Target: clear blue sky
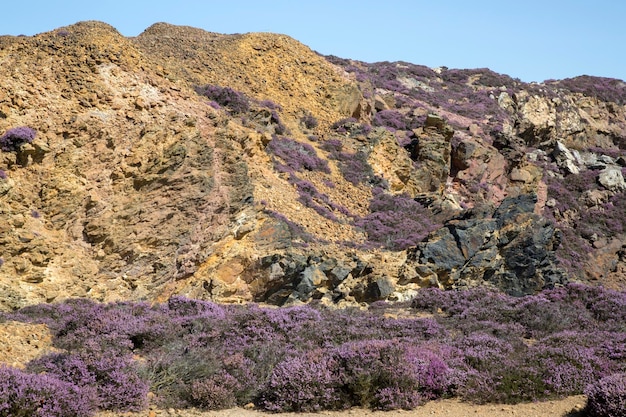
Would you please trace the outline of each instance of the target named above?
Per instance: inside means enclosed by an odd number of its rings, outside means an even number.
[[[430,0],[207,0],[134,1],[130,0],[72,0],[68,1],[38,0],[14,0],[2,5],[0,20],[0,34],[31,35],[85,20],[99,20],[110,24],[126,36],[136,36],[153,23],[160,22],[192,26],[219,33],[271,32],[287,34],[322,54],[351,58],[368,62],[400,60],[432,67],[467,68],[485,67],[527,81],[566,78],[584,74],[626,79],[626,0],[450,0],[446,1]]]

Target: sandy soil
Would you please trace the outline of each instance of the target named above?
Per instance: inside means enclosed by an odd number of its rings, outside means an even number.
[[[239,408],[218,411],[202,412],[191,410],[151,410],[140,413],[99,413],[97,417],[196,417],[323,417],[356,417],[360,416],[377,417],[424,417],[429,416],[462,417],[479,416],[502,417],[518,416],[523,417],[582,417],[581,411],[586,401],[584,396],[574,396],[560,400],[512,405],[498,405],[494,404],[482,405],[474,405],[461,402],[457,400],[446,400],[430,402],[417,409],[408,411],[402,410],[385,412],[360,409],[352,409],[344,411],[325,411],[318,413],[278,413],[274,414]]]

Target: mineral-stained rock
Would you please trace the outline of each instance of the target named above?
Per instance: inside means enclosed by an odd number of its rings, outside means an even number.
[[[626,116],[623,96],[574,93],[563,81],[529,85],[509,78],[485,74],[442,69],[435,72],[405,63],[366,63],[321,56],[288,36],[272,34],[223,35],[159,22],[135,38],[125,38],[111,26],[98,22],[82,22],[64,28],[65,37],[54,31],[30,37],[0,36],[0,136],[13,127],[27,126],[37,131],[34,141],[0,153],[0,310],[12,310],[31,304],[81,296],[98,300],[141,299],[162,301],[175,294],[223,302],[266,302],[280,305],[313,302],[353,304],[381,299],[404,300],[426,285],[448,288],[488,284],[520,296],[567,280],[555,261],[561,230],[591,252],[580,254],[564,244],[560,255],[580,255],[580,275],[602,284],[625,282],[620,254],[624,225],[614,212],[623,200]],[[406,250],[390,250],[381,231],[390,224],[402,225],[403,205],[422,208],[430,235]],[[206,85],[232,88],[250,110],[236,115],[228,103],[217,103],[198,93]],[[575,224],[582,217],[579,202],[597,213],[605,232]],[[278,135],[294,146],[279,157],[267,147]],[[393,127],[370,127],[379,111],[394,114]],[[590,190],[577,190],[594,170],[600,175]],[[320,170],[301,168],[314,159],[329,169]],[[366,228],[360,219],[372,220]]]
[[[405,269],[412,269],[422,276],[425,270],[434,271],[438,278],[439,284],[445,288],[452,288],[479,285],[483,282],[488,282],[512,295],[531,294],[544,288],[564,283],[566,279],[563,271],[558,268],[554,252],[558,246],[558,235],[553,225],[533,212],[536,199],[535,195],[523,195],[505,199],[493,213],[492,218],[475,218],[452,220],[446,223],[443,228],[433,233],[426,242],[419,245],[410,253]]]

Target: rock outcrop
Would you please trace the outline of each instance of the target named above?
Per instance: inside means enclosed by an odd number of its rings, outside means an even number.
[[[512,295],[532,294],[546,288],[565,283],[567,279],[563,271],[559,269],[554,252],[559,243],[559,236],[554,226],[545,219],[533,212],[537,201],[535,195],[521,195],[517,197],[505,199],[492,214],[482,213],[475,217],[471,210],[461,218],[448,221],[425,242],[411,251],[404,272],[403,282],[415,282],[447,288],[471,287],[488,283]]]

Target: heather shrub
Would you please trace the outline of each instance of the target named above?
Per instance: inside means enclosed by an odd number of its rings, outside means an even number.
[[[317,127],[319,123],[317,119],[312,115],[312,114],[308,113],[306,115],[302,117],[301,121],[306,128],[309,129],[313,129]]]
[[[595,326],[601,325],[605,330],[625,331],[626,315],[626,293],[602,287],[592,287],[581,284],[572,283],[567,285],[567,295],[566,302],[578,302],[585,306],[595,320]]]
[[[91,354],[74,354],[54,353],[32,361],[28,365],[28,369],[35,372],[44,372],[61,380],[81,387],[99,409],[121,411],[139,411],[147,406],[148,384],[138,376],[136,366],[129,355],[123,356],[117,356],[106,354],[95,355]]]
[[[226,318],[226,313],[223,307],[215,303],[209,301],[197,300],[181,296],[171,296],[167,302],[167,310],[171,317],[175,317],[187,321],[200,317],[205,318],[211,318],[215,320],[222,320]]]
[[[607,376],[594,383],[590,383],[585,392],[587,396],[587,404],[585,410],[586,414],[591,417],[622,417],[626,416],[626,373],[619,373]]]
[[[321,148],[329,153],[329,156],[333,159],[338,159],[340,155],[343,148],[343,144],[341,140],[336,138],[332,138],[334,139],[329,139],[325,141],[321,144]]]
[[[372,185],[381,185],[383,180],[375,175],[371,167],[367,161],[368,156],[364,151],[359,151],[352,153],[346,152],[342,152],[343,144],[339,139],[330,139],[322,143],[322,149],[328,152],[330,158],[338,161],[338,166],[340,171],[345,179],[355,185],[362,183],[368,183]]]
[[[344,382],[343,390],[347,395],[352,405],[388,410],[393,409],[412,409],[425,400],[437,398],[450,393],[455,382],[452,371],[440,357],[428,349],[399,343],[393,340],[366,340],[343,344],[334,350],[334,355],[343,376]]]
[[[388,186],[385,180],[374,174],[373,170],[367,160],[368,158],[367,153],[360,151],[353,153],[341,153],[339,161],[339,169],[345,179],[355,185],[362,183],[376,187],[385,188]]]
[[[537,338],[563,331],[571,329],[590,330],[594,327],[593,319],[582,303],[574,301],[568,303],[551,300],[541,295],[537,295],[533,297],[523,298],[516,302],[513,309],[512,318],[514,322],[524,327],[526,332],[527,337]]]
[[[274,133],[278,135],[286,134],[287,130],[286,126],[282,123],[278,114],[274,109],[271,113],[271,117],[270,122],[274,127]]]
[[[370,243],[392,250],[403,250],[409,247],[414,246],[436,228],[428,210],[419,203],[405,195],[390,195],[380,188],[375,188],[369,206],[370,214],[356,220],[354,224],[364,230]]]
[[[462,398],[479,403],[491,402],[514,403],[581,394],[587,382],[601,377],[609,368],[606,360],[597,354],[594,348],[578,346],[575,341],[563,339],[540,340],[528,345],[523,338],[516,339],[482,333],[474,333],[460,339],[457,343],[460,351],[464,353],[466,364],[470,367],[465,376],[465,381],[458,391]]]
[[[479,68],[475,69],[450,69],[443,72],[441,76],[444,81],[455,84],[465,84],[469,82],[469,78],[472,77],[479,76],[478,77],[474,84],[490,87],[499,87],[503,86],[509,89],[513,89],[519,86],[520,80],[512,78],[510,76],[503,74],[499,74],[487,68]]]
[[[612,372],[613,364],[606,358],[602,356],[602,351],[595,346],[581,346],[580,343],[583,338],[582,333],[567,331],[540,340],[529,349],[529,363],[534,363],[537,369],[541,370],[542,381],[545,385],[544,394],[554,396],[582,394],[589,381],[597,380]]]
[[[525,351],[525,346],[517,341],[505,340],[493,335],[481,332],[475,332],[459,339],[454,343],[463,356],[465,365],[465,379],[457,392],[464,399],[477,403],[498,402],[512,403],[536,399],[542,388],[536,386],[541,383],[541,378],[536,369],[525,363],[523,359]]]
[[[259,405],[269,411],[292,412],[301,412],[320,411],[324,409],[336,409],[347,408],[350,404],[342,396],[341,390],[342,380],[339,374],[337,365],[332,357],[325,350],[316,350],[308,353],[304,353],[299,356],[288,358],[275,367],[264,390],[261,395]]]
[[[333,202],[328,195],[320,192],[314,184],[308,181],[299,179],[292,174],[290,181],[297,189],[299,196],[298,200],[305,206],[313,209],[320,215],[334,221],[339,221],[334,212],[338,212],[346,216],[351,216],[351,213],[344,207]]]
[[[202,380],[195,380],[191,382],[190,391],[191,404],[201,409],[216,410],[235,407],[236,403],[236,399],[233,393],[240,385],[238,381],[231,375],[227,373],[221,373]]]
[[[579,93],[589,97],[594,97],[604,101],[614,102],[621,105],[626,104],[626,84],[623,80],[603,77],[597,77],[585,75],[558,81],[557,85],[575,93]]]
[[[420,290],[407,311],[408,303],[377,302],[368,308],[329,309],[316,305],[266,309],[256,305],[223,305],[176,296],[157,306],[129,302],[102,304],[80,299],[52,305],[29,306],[13,313],[4,313],[0,319],[47,323],[54,334],[54,346],[63,350],[29,362],[26,372],[0,368],[1,381],[19,376],[24,382],[0,386],[0,406],[8,407],[3,393],[16,384],[38,402],[56,388],[73,392],[88,409],[138,410],[146,404],[148,385],[154,396],[152,401],[161,407],[215,409],[244,405],[252,402],[269,411],[312,411],[359,406],[380,409],[411,408],[430,400],[454,395],[471,402],[515,402],[541,400],[582,393],[587,384],[626,370],[626,293],[573,283],[534,295],[516,298],[485,288],[449,291],[431,288]],[[294,277],[293,286],[304,285],[303,270],[294,263],[279,261],[286,274]],[[369,264],[356,262],[349,273],[356,278],[372,273]],[[40,378],[55,382],[41,392]]]
[[[36,131],[30,127],[24,126],[8,129],[0,138],[0,150],[7,152],[16,151],[23,145],[27,143],[31,143],[35,139],[36,135]]]
[[[278,112],[279,107],[267,109],[261,109],[252,113],[252,120],[264,127],[273,134],[277,135],[281,135],[286,134],[288,129],[282,122]]]
[[[611,197],[609,201],[599,207],[580,209],[585,206],[579,201],[585,191],[598,189],[597,177],[598,173],[594,170],[586,170],[577,175],[571,174],[562,179],[547,176],[548,196],[555,199],[557,205],[551,210],[546,208],[545,214],[556,222],[562,235],[560,245],[557,249],[556,254],[562,265],[571,273],[576,275],[581,273],[588,253],[592,251],[591,244],[588,239],[592,235],[611,237],[617,236],[626,229],[626,218],[622,215],[626,209],[626,200],[623,193],[618,193]],[[573,224],[561,220],[569,210],[580,218]]]
[[[276,103],[271,100],[267,99],[263,100],[262,99],[259,103],[260,106],[265,107],[271,110],[282,111],[282,106]]]
[[[383,110],[378,112],[374,115],[373,122],[373,126],[379,126],[387,128],[393,131],[398,130],[403,130],[407,129],[407,123],[404,116],[396,110]]]
[[[27,373],[17,369],[0,365],[0,416],[5,417],[86,417],[94,414],[91,402],[80,387],[70,383],[59,380],[49,375],[40,375]]]
[[[219,104],[220,106],[225,107],[235,114],[246,113],[250,108],[249,99],[244,94],[229,87],[223,87],[215,85],[207,85],[200,87],[196,87],[196,92]]]
[[[196,404],[207,407],[208,393],[202,393],[202,388],[196,384],[212,378],[219,370],[219,360],[215,357],[215,353],[204,348],[196,347],[190,350],[184,342],[166,345],[153,355],[149,359],[144,365],[141,372],[150,382],[150,391],[155,394],[155,402],[162,407],[185,408]],[[191,390],[195,387],[195,393]]]
[[[267,147],[267,151],[284,162],[282,163],[275,159],[274,164],[277,170],[281,172],[292,172],[304,169],[311,171],[318,171],[326,173],[330,173],[327,161],[319,158],[314,148],[308,144],[299,142],[289,138],[283,137],[274,137],[269,143]]]
[[[308,322],[305,316],[289,311],[279,310],[275,312],[251,306],[243,309],[236,308],[221,311],[222,317],[211,314],[199,315],[181,323],[185,331],[181,333],[178,340],[164,345],[148,359],[143,371],[150,381],[158,403],[163,406],[180,408],[193,406],[209,409],[229,407],[234,404],[244,405],[254,400],[264,385],[276,364],[281,361],[289,345],[298,342],[299,338],[291,335],[305,334],[300,326]],[[291,332],[289,321],[294,326]]]
[[[55,334],[55,345],[71,352],[88,349],[92,349],[96,352],[108,352],[123,355],[135,349],[142,348],[146,349],[151,345],[156,345],[175,336],[171,328],[167,326],[168,322],[161,319],[162,312],[152,308],[146,303],[139,303],[123,302],[107,304],[102,304],[83,299],[70,300],[59,307],[64,313],[51,327]]]

